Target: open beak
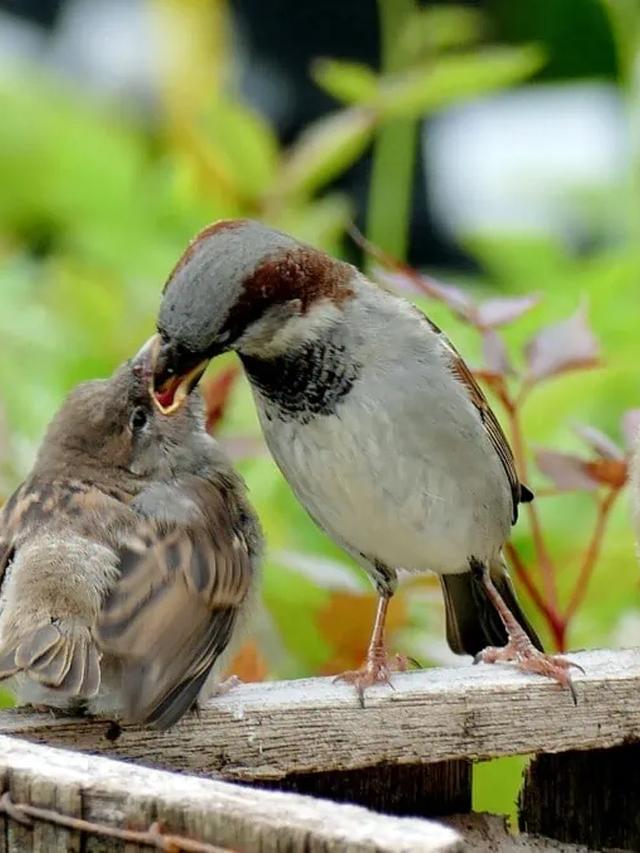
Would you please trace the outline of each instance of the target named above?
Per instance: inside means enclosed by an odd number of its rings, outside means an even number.
[[[161,337],[157,335],[149,341],[150,351],[150,363],[151,367],[149,380],[151,397],[158,410],[164,415],[170,415],[178,411],[198,383],[206,369],[209,359],[203,359],[199,356],[183,357],[178,361],[169,344],[163,344]]]

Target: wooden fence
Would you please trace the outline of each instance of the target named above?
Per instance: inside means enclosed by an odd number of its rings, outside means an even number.
[[[169,850],[301,851],[616,850],[640,851],[640,651],[586,651],[570,656],[586,670],[575,675],[578,705],[557,684],[498,665],[429,670],[395,675],[393,689],[382,685],[368,691],[363,709],[349,686],[317,679],[240,686],[166,733],[118,727],[101,720],[81,720],[15,711],[0,712],[0,765],[4,794],[0,802],[0,851],[134,850],[152,847]],[[523,781],[519,805],[520,835],[510,836],[500,818],[471,814],[472,763],[495,756],[534,755]]]

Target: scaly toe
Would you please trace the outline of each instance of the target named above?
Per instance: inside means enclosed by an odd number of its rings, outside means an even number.
[[[343,681],[354,686],[356,689],[361,707],[364,707],[364,693],[366,689],[377,684],[386,684],[394,689],[390,679],[390,671],[387,665],[386,657],[367,660],[360,669],[352,671],[347,671],[335,677],[333,682]]]
[[[555,680],[570,691],[573,702],[577,705],[577,695],[569,672],[570,668],[576,668],[584,674],[584,669],[574,662],[558,656],[548,655],[531,646],[525,646],[510,641],[505,647],[487,647],[475,657],[474,663],[484,662],[488,663],[501,662],[514,662],[522,672],[535,674]]]

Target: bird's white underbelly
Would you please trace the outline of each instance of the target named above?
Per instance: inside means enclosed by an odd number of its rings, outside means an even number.
[[[329,535],[371,560],[378,560],[390,567],[418,571],[431,570],[440,573],[454,573],[467,570],[470,555],[485,560],[495,556],[505,541],[510,526],[511,500],[505,476],[496,458],[478,453],[472,442],[459,439],[457,447],[429,446],[428,431],[424,433],[420,452],[403,444],[402,433],[386,416],[371,417],[351,406],[351,416],[344,406],[340,416],[320,417],[307,424],[272,422],[263,417],[263,430],[272,454],[302,504]]]

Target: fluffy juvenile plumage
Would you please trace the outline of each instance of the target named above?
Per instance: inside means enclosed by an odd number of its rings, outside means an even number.
[[[370,573],[381,598],[366,668],[350,677],[360,687],[387,677],[382,636],[387,603],[396,588],[396,569],[437,572],[441,577],[446,603],[448,641],[455,651],[477,654],[489,644],[508,644],[505,649],[485,651],[484,659],[516,659],[521,666],[569,682],[566,662],[541,655],[541,644],[518,604],[500,552],[521,504],[534,496],[518,480],[511,449],[499,424],[464,361],[441,331],[409,303],[373,285],[355,268],[258,223],[241,220],[214,224],[195,238],[175,268],[166,285],[157,325],[162,343],[156,366],[156,386],[163,405],[170,403],[190,371],[200,371],[202,362],[230,348],[238,352],[252,387],[266,441],[280,469],[313,519]]]
[[[195,393],[172,419],[159,414],[149,392],[149,350],[147,346],[134,361],[119,369],[111,379],[83,384],[71,393],[49,427],[30,476],[2,509],[0,520],[0,678],[11,678],[20,701],[110,714],[162,728],[172,725],[193,705],[212,668],[228,644],[254,587],[261,544],[260,530],[241,481],[204,427],[202,404]]]

